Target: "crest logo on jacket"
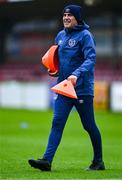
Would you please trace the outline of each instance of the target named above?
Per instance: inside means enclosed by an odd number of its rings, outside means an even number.
[[[68,43],[70,47],[74,47],[76,43],[76,40],[72,39],[71,38],[68,42]]]

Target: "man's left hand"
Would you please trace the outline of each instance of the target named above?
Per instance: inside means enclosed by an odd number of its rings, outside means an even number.
[[[69,79],[74,86],[75,86],[77,81],[77,77],[75,75],[70,75],[67,79],[68,81]]]

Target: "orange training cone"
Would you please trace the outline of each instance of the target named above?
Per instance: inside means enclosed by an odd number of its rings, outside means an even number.
[[[58,69],[58,62],[59,64],[58,57],[58,46],[56,45],[51,46],[50,48],[42,58],[42,61],[41,61],[44,66],[48,69],[53,72],[58,71],[59,67]]]
[[[74,87],[71,82],[72,81],[66,80],[63,81],[51,88],[51,90],[59,94],[61,94],[68,97],[77,99],[77,97]]]

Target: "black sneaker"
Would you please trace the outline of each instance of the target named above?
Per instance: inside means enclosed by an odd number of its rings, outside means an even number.
[[[31,166],[32,167],[39,169],[43,171],[51,171],[51,165],[46,159],[42,158],[43,159],[38,159],[36,160],[32,159],[28,160],[28,162]]]
[[[103,161],[99,162],[92,162],[92,163],[86,170],[90,171],[95,170],[105,170],[105,166]]]

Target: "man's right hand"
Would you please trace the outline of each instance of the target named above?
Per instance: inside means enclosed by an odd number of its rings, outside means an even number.
[[[56,77],[58,77],[59,74],[58,71],[53,72],[48,69],[48,72],[49,76]]]

